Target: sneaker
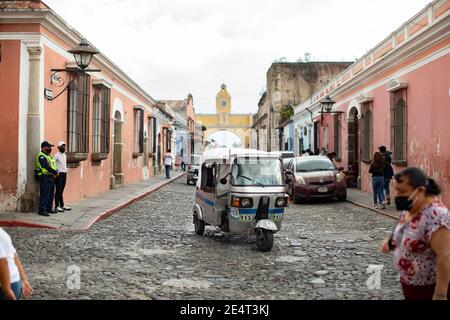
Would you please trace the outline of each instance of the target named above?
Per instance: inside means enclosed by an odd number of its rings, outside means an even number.
[[[383,203],[380,207],[382,208],[380,209],[384,209],[382,210],[386,209],[386,204]]]
[[[67,206],[63,206],[62,209],[66,211],[68,211],[72,210],[72,208]]]
[[[51,210],[47,210],[47,213],[53,214],[57,214],[58,212],[59,211]]]
[[[38,214],[42,216],[44,216],[49,217],[50,216],[49,213],[48,213],[44,211],[40,211]]]
[[[386,203],[386,205],[391,205],[391,202],[389,197],[388,196]]]
[[[60,207],[56,207],[54,211],[60,212],[64,212],[64,210]]]
[[[375,204],[374,207],[374,209],[379,209],[379,208],[378,204]]]

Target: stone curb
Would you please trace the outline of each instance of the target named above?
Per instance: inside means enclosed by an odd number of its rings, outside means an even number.
[[[388,213],[384,211],[379,210],[374,208],[360,203],[352,200],[348,200],[348,198],[346,201],[360,207],[370,210],[388,217],[394,219],[394,220],[398,220],[398,217],[394,215]]]
[[[93,225],[97,222],[105,219],[117,212],[151,194],[174,181],[177,180],[186,175],[186,173],[184,173],[179,176],[171,179],[167,181],[162,180],[162,183],[129,200],[118,206],[110,209],[98,215],[90,222],[86,225],[80,228],[72,228],[73,224],[70,228],[64,227],[56,227],[54,226],[17,220],[0,221],[0,227],[7,227],[11,228],[14,227],[35,228],[56,230],[71,231],[84,231],[89,229]]]

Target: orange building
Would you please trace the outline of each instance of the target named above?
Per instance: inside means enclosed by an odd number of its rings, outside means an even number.
[[[83,37],[41,1],[0,1],[0,143],[2,150],[0,165],[0,211],[35,211],[38,191],[37,184],[33,175],[41,141],[47,140],[56,145],[59,140],[67,142],[69,171],[65,196],[67,203],[147,178],[159,171],[157,157],[164,153],[169,145],[172,116],[163,109],[159,109],[154,99],[102,53],[96,54],[89,65],[89,70],[100,69],[100,72],[80,72],[75,63],[74,56],[67,51],[78,46]]]

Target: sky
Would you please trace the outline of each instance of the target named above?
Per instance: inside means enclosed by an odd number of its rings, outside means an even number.
[[[215,113],[215,97],[222,83],[226,83],[232,98],[232,113],[256,113],[259,99],[266,84],[266,73],[272,62],[283,57],[290,62],[295,62],[307,52],[311,54],[311,61],[354,61],[373,48],[428,4],[430,0],[220,0],[44,0],[56,13],[124,71],[154,98],[160,100],[174,100],[186,98],[189,92],[193,95],[196,113]]]

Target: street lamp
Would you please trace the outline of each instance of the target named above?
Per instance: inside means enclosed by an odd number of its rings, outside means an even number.
[[[91,62],[92,58],[94,55],[99,53],[98,51],[91,47],[88,43],[86,39],[82,38],[80,44],[79,42],[79,46],[74,48],[70,50],[68,50],[68,52],[73,54],[77,65],[81,70],[85,70]]]
[[[76,63],[78,68],[53,69],[51,69],[52,73],[51,80],[52,78],[52,85],[54,77],[58,81],[62,78],[57,75],[58,72],[81,72],[79,73],[88,72],[101,72],[101,69],[87,69],[94,55],[100,52],[90,46],[86,39],[82,38],[78,46],[68,51],[68,52],[73,54]],[[44,89],[44,96],[47,100],[52,101],[61,95],[67,89],[73,81],[72,79],[61,92],[54,97],[52,91],[48,89]],[[64,85],[64,81],[59,85],[56,86],[60,87]]]
[[[327,96],[326,98],[319,102],[322,106],[322,108],[320,112],[319,113],[337,114],[344,113],[343,111],[332,111],[332,109],[334,105],[336,102],[329,97],[331,96]]]

